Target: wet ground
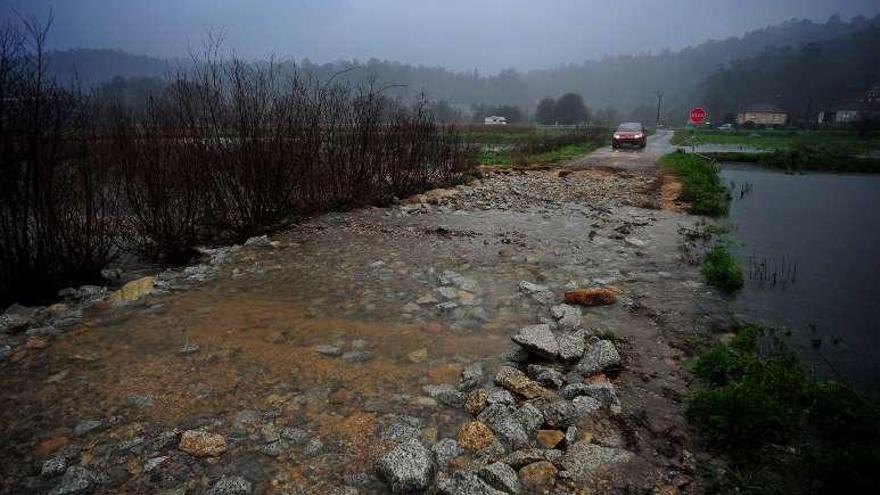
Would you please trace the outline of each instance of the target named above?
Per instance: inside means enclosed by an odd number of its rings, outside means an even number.
[[[522,326],[547,320],[549,305],[560,303],[565,289],[610,285],[619,295],[616,305],[585,309],[581,324],[593,334],[613,337],[624,357],[624,370],[608,375],[618,388],[623,413],[583,424],[580,436],[600,445],[626,449],[639,459],[616,486],[675,493],[697,491],[690,436],[681,414],[687,339],[713,314],[714,294],[701,284],[681,231],[697,228],[698,219],[676,211],[673,182],[656,168],[655,159],[669,148],[670,133],[660,133],[644,151],[600,151],[562,166],[491,172],[475,184],[456,188],[434,202],[322,215],[264,242],[229,250],[204,265],[160,278],[157,292],[126,304],[97,303],[61,335],[29,347],[5,336],[11,347],[0,373],[2,395],[0,493],[208,493],[246,493],[218,490],[218,480],[236,476],[248,481],[254,493],[386,493],[387,487],[375,478],[373,466],[378,456],[406,437],[416,436],[429,445],[453,437],[468,414],[431,385],[456,384],[478,367],[490,378],[513,348],[510,338]],[[222,436],[228,446],[221,456],[198,457],[178,448],[181,431],[201,430]],[[96,475],[84,491],[68,491],[59,470],[46,472],[45,461],[58,459]],[[519,290],[523,281],[547,286],[553,300],[542,300]]]

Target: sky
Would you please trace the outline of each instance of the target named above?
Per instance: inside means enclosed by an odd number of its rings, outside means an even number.
[[[185,56],[190,50],[200,48],[207,33],[222,33],[225,48],[247,59],[273,56],[325,62],[347,59],[379,58],[455,69],[493,72],[510,67],[521,69],[545,68],[618,54],[681,48],[713,38],[722,39],[796,17],[822,21],[838,12],[845,20],[857,15],[873,16],[880,13],[880,0],[429,0],[0,0],[0,19],[14,19],[17,14],[45,18],[51,8],[56,18],[49,39],[50,48],[112,48],[158,57]]]

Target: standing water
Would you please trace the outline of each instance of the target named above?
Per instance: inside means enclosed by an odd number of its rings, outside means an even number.
[[[786,327],[791,330],[798,344],[809,350],[808,354],[828,371],[840,374],[853,385],[876,392],[880,369],[880,287],[880,176],[862,175],[815,174],[793,175],[751,166],[727,164],[722,168],[722,178],[734,187],[730,218],[733,225],[734,252],[742,264],[746,277],[746,285],[734,302],[735,310],[750,320]]]

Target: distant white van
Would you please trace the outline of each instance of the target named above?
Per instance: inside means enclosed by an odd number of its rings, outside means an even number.
[[[507,125],[508,123],[506,118],[501,116],[489,116],[484,119],[484,125]]]

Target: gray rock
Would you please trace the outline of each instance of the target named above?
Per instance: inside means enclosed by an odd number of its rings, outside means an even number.
[[[510,494],[517,494],[521,492],[521,487],[517,473],[512,467],[502,462],[497,462],[487,466],[480,470],[478,474],[482,479],[493,487]]]
[[[478,386],[484,378],[484,372],[482,364],[477,362],[466,366],[462,372],[462,376],[458,388],[463,391],[468,391]]]
[[[239,412],[236,417],[234,421],[235,425],[247,425],[259,423],[261,419],[261,416],[259,412],[255,410],[248,409]]]
[[[43,462],[40,475],[47,478],[57,476],[65,472],[67,468],[67,459],[63,456],[56,456]]]
[[[526,374],[531,378],[546,387],[557,388],[561,387],[565,382],[563,374],[555,369],[545,366],[532,364],[527,367]]]
[[[440,440],[432,446],[432,450],[435,456],[438,466],[442,469],[453,459],[461,454],[462,450],[457,441],[450,438],[446,438]]]
[[[365,350],[369,347],[369,343],[367,340],[361,339],[357,339],[353,341],[352,340],[351,345],[352,349],[357,350]]]
[[[324,445],[322,441],[317,438],[312,438],[308,443],[304,449],[303,453],[308,456],[314,456],[320,454],[324,449]]]
[[[527,326],[519,330],[519,332],[512,337],[513,341],[530,352],[539,356],[550,359],[554,359],[559,354],[559,348],[556,337],[553,333],[550,324],[540,324]]]
[[[402,415],[393,415],[388,425],[381,434],[382,438],[397,442],[409,439],[416,439],[421,437],[421,420],[415,417]]]
[[[280,430],[281,437],[295,445],[303,445],[307,443],[309,438],[309,434],[306,430],[299,428],[293,428],[287,427]]]
[[[247,240],[244,245],[251,247],[268,247],[272,245],[267,235],[258,236],[252,237]]]
[[[586,349],[586,333],[582,329],[572,333],[563,333],[557,336],[557,340],[559,347],[559,359],[565,362],[572,362],[581,359]]]
[[[162,464],[170,458],[170,456],[160,456],[149,459],[145,464],[144,467],[144,472],[151,472]]]
[[[478,417],[479,420],[489,426],[500,438],[503,441],[513,449],[522,448],[528,446],[529,438],[526,430],[519,421],[516,415],[517,410],[513,406],[501,404],[493,404],[488,406],[482,411]]]
[[[106,484],[110,481],[109,477],[104,474],[95,472],[80,466],[71,466],[66,470],[59,483],[49,493],[49,495],[75,495],[88,493],[96,489],[100,485]]]
[[[507,362],[511,363],[520,364],[527,363],[532,357],[529,352],[522,348],[517,346],[506,351],[502,356],[502,359]]]
[[[281,455],[285,449],[286,446],[284,442],[280,441],[275,441],[263,445],[260,449],[260,453],[266,456],[271,457],[277,457]]]
[[[428,488],[432,481],[435,469],[432,453],[417,440],[413,439],[394,447],[391,451],[380,457],[376,464],[376,469],[379,477],[387,483],[392,493],[398,494],[422,491]]]
[[[139,436],[117,443],[116,448],[121,451],[142,450],[137,448],[142,446],[145,442],[145,438],[143,436]]]
[[[446,299],[456,299],[458,296],[458,289],[454,287],[444,286],[445,287],[440,287],[436,289],[439,294]]]
[[[548,460],[546,450],[534,448],[527,448],[514,451],[504,457],[504,462],[515,469],[519,469],[524,466],[537,462]]]
[[[585,374],[596,373],[613,366],[619,366],[621,362],[621,358],[616,348],[612,342],[608,340],[595,340],[587,345],[586,349],[582,358],[576,367],[578,371]]]
[[[509,406],[515,405],[515,399],[509,391],[505,389],[494,389],[489,392],[486,403],[489,405],[494,404],[511,405]]]
[[[7,311],[7,312],[0,316],[0,334],[12,334],[21,332],[27,330],[27,328],[34,324],[34,322],[30,315]]]
[[[577,439],[578,428],[574,426],[569,426],[566,431],[564,440],[567,447],[573,446]]]
[[[345,361],[358,363],[359,362],[365,362],[371,360],[373,357],[373,353],[368,350],[354,350],[343,353],[341,357]]]
[[[0,362],[2,362],[8,358],[11,354],[12,350],[11,346],[7,345],[3,344],[5,345],[0,345]]]
[[[423,389],[430,397],[445,405],[452,407],[459,407],[463,406],[465,399],[464,394],[450,384],[430,384],[423,386]]]
[[[591,416],[602,408],[602,403],[592,397],[586,396],[578,396],[573,399],[571,403],[574,410],[574,416],[578,419]]]
[[[526,402],[518,409],[514,415],[515,419],[523,428],[526,432],[530,434],[536,430],[544,423],[544,418],[543,414],[540,410],[530,403]]]
[[[556,319],[560,329],[570,331],[580,328],[582,320],[582,310],[578,307],[565,304],[562,304],[551,307],[551,315]]]
[[[185,342],[178,351],[179,354],[184,355],[188,355],[193,354],[199,351],[201,347],[197,343],[193,342]]]
[[[578,442],[571,446],[561,460],[560,464],[571,476],[574,481],[582,483],[589,481],[598,469],[625,462],[632,458],[633,454],[625,450],[600,446],[596,444],[584,442]]]
[[[253,487],[251,482],[240,476],[225,476],[216,482],[211,489],[206,492],[206,495],[249,495],[253,492]]]
[[[450,476],[443,475],[438,478],[437,487],[438,493],[442,495],[505,495],[505,492],[496,489],[481,479],[475,473],[461,472],[457,472]]]
[[[328,356],[334,357],[338,357],[343,355],[343,350],[341,347],[333,345],[317,345],[314,349],[317,353]]]
[[[544,421],[550,428],[561,429],[572,425],[579,417],[573,404],[564,400],[557,400],[542,405],[541,412],[543,413]]]
[[[527,294],[531,294],[548,291],[548,287],[541,285],[536,284],[526,281],[521,281],[519,284],[519,290]]]
[[[133,395],[127,397],[127,402],[131,405],[138,407],[149,407],[153,405],[153,397],[149,395]]]
[[[60,330],[53,326],[49,325],[50,326],[46,326],[31,328],[25,332],[26,336],[46,337],[57,336],[61,334]]]

